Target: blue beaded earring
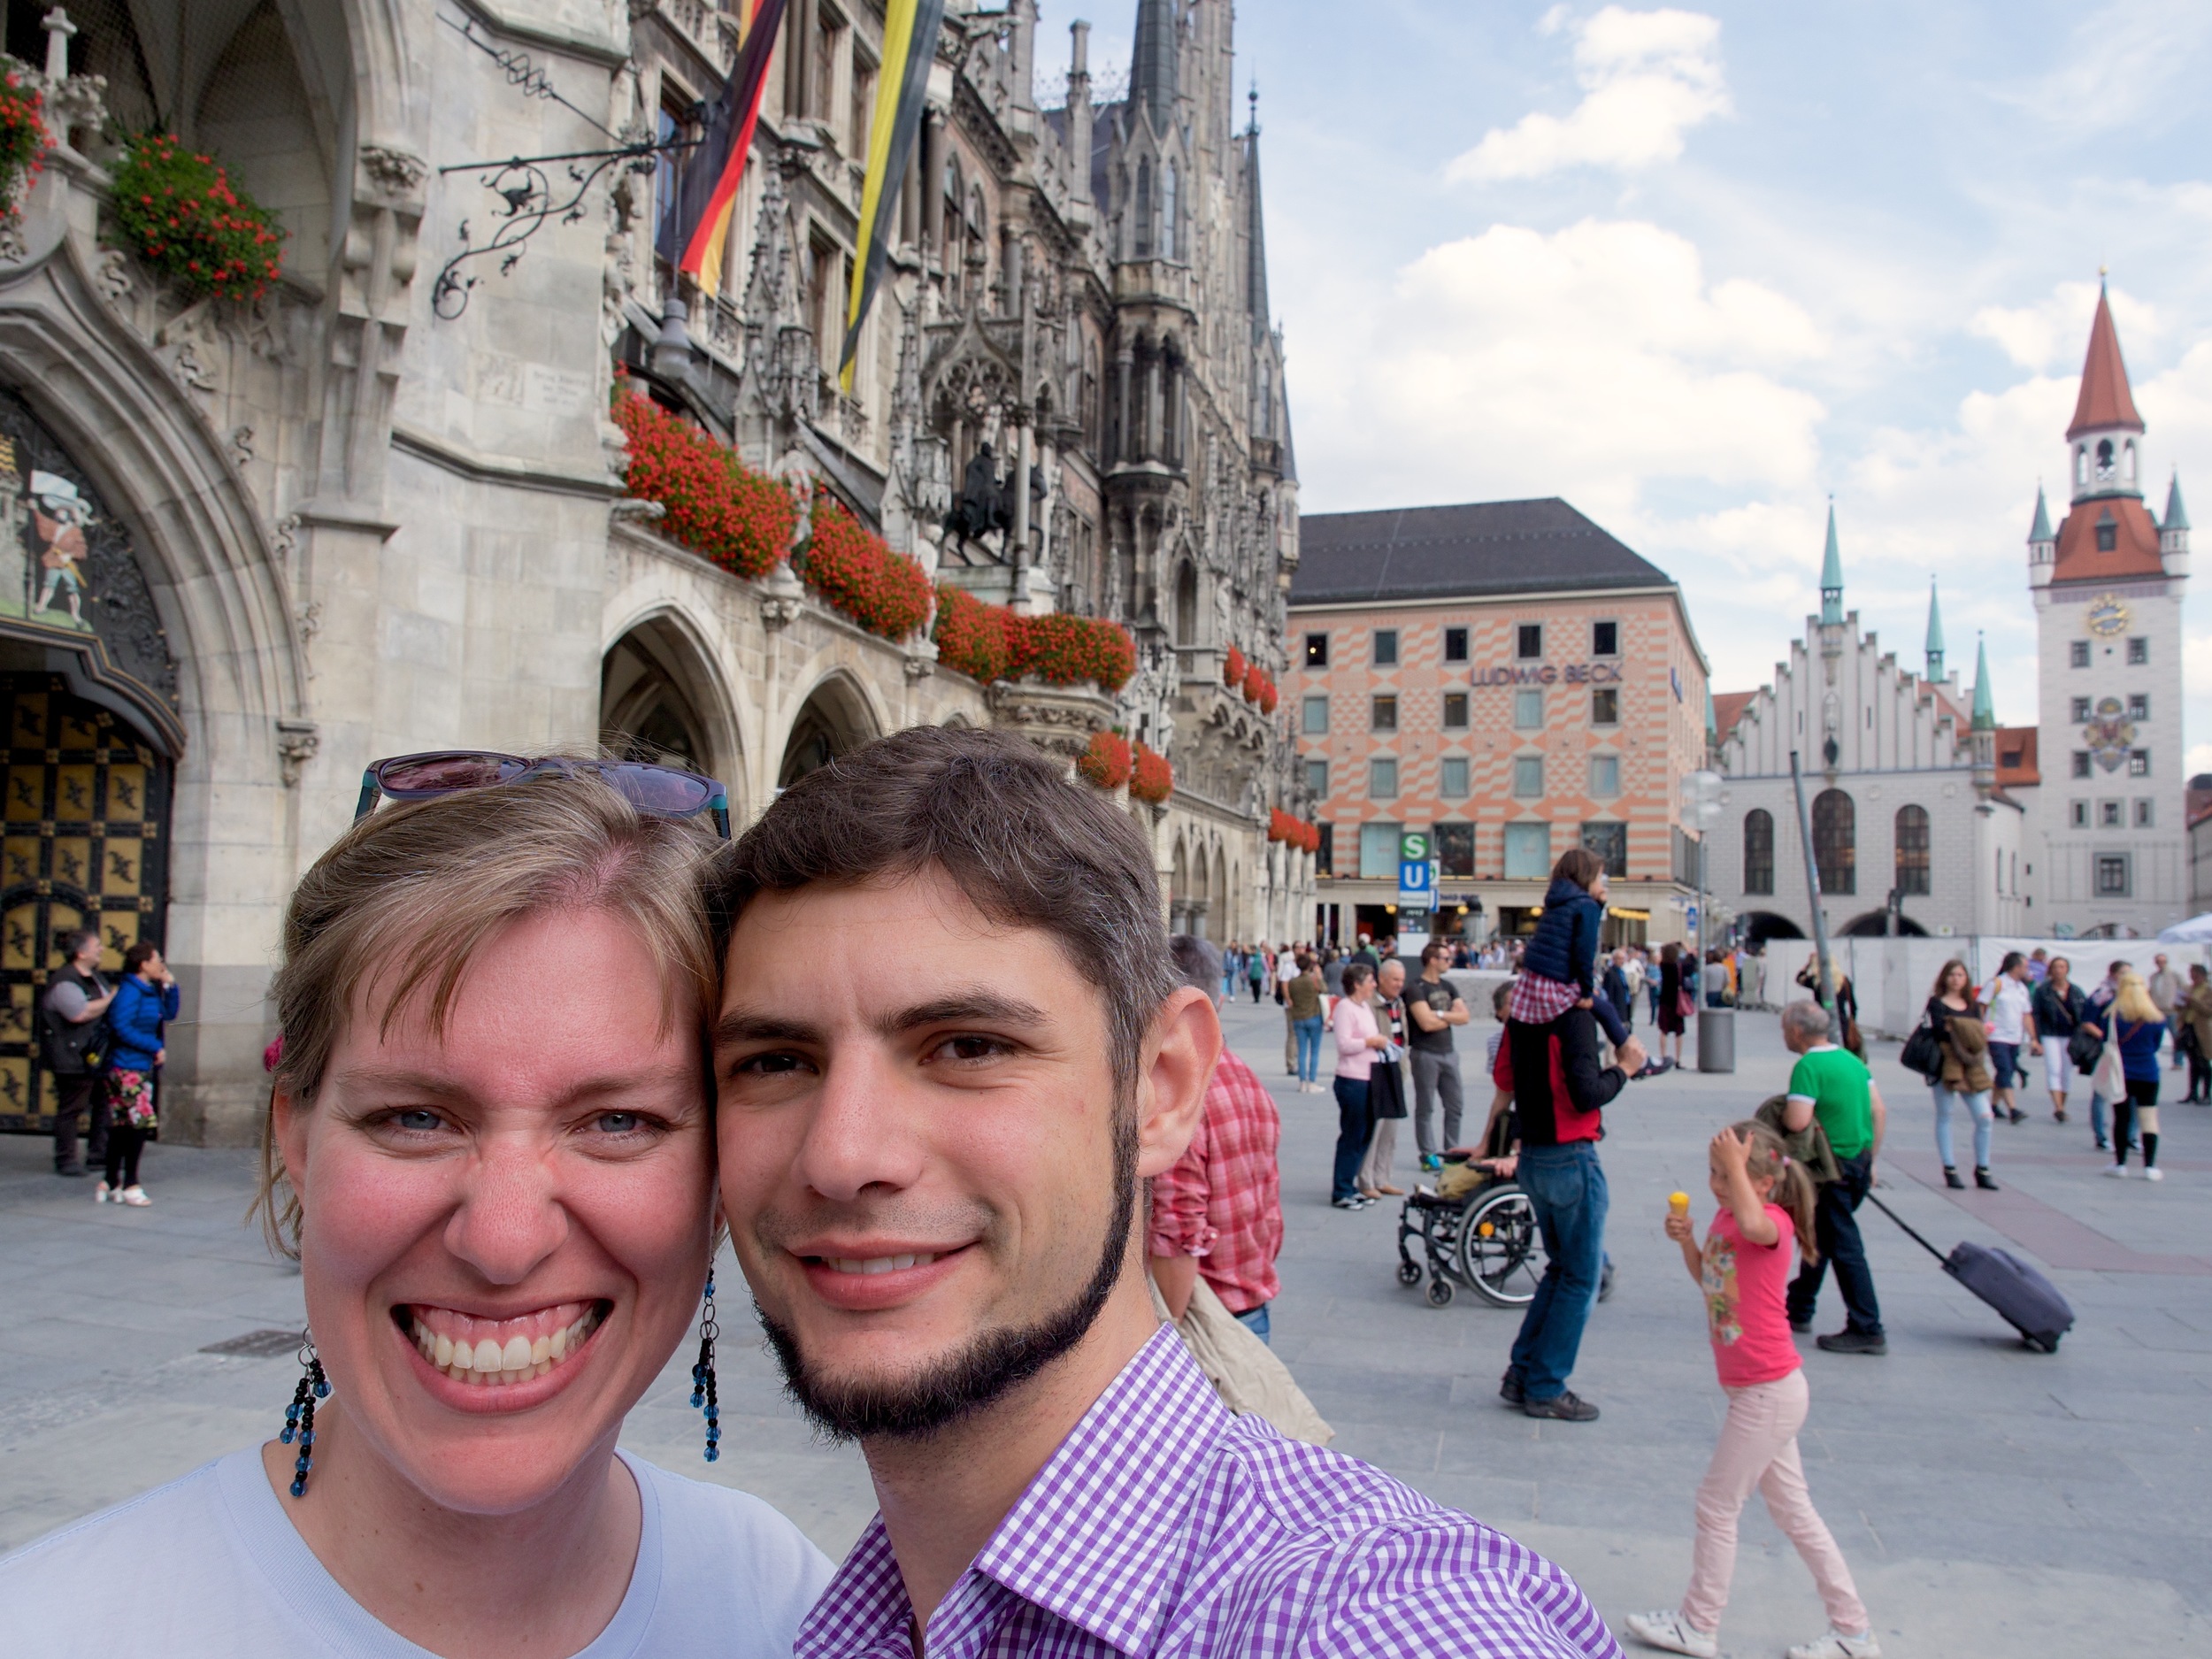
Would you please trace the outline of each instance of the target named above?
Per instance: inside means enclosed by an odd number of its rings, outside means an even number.
[[[693,1390],[690,1401],[691,1407],[703,1410],[705,1425],[704,1460],[710,1463],[718,1460],[719,1432],[714,1352],[719,1332],[716,1314],[714,1278],[710,1268],[705,1287],[701,1321],[701,1342],[699,1358],[692,1369]]]
[[[298,1358],[304,1371],[285,1417],[285,1425],[279,1438],[287,1446],[297,1442],[299,1448],[290,1493],[296,1499],[303,1497],[312,1464],[316,1401],[327,1398],[331,1391],[310,1333],[303,1331]]]

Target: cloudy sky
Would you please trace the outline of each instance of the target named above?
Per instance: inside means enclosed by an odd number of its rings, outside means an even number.
[[[1976,630],[1986,633],[2002,721],[2034,720],[2033,621],[2023,547],[2038,479],[2063,482],[2063,442],[2101,266],[2105,266],[2147,437],[2154,511],[2175,465],[2203,529],[2188,618],[2191,771],[2212,770],[2212,5],[2192,0],[2086,6],[2036,0],[1870,0],[1670,9],[1460,0],[1245,0],[1239,12],[1240,72],[1259,82],[1273,300],[1286,329],[1303,506],[1313,511],[1560,494],[1680,580],[1722,689],[1762,683],[1813,605],[1827,496],[1837,500],[1849,606],[1916,664],[1931,574],[1940,580],[1953,660],[1970,673]],[[1068,19],[1091,19],[1094,70],[1125,69],[1133,0],[1071,8],[1047,0],[1041,70],[1064,64]]]

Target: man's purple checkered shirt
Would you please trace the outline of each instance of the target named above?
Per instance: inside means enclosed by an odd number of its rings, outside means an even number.
[[[1164,1326],[1133,1359],[1048,1462],[947,1597],[928,1628],[927,1659],[1108,1659],[1109,1655],[1177,1655],[1179,1659],[1373,1659],[1379,1655],[1480,1655],[1482,1659],[1621,1659],[1619,1647],[1578,1587],[1558,1568],[1469,1517],[1438,1506],[1369,1465],[1282,1436],[1262,1419],[1229,1414],[1171,1328]],[[911,1609],[879,1516],[837,1572],[798,1633],[794,1659],[910,1659]]]

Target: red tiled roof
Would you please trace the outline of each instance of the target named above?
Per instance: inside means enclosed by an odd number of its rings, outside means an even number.
[[[1999,726],[1995,733],[1996,783],[2001,789],[2012,787],[2029,787],[2039,784],[2039,728],[2032,726]]]
[[[1713,696],[1717,741],[1724,743],[1731,737],[1733,728],[1747,707],[1759,694],[1755,691],[1739,692],[1714,692]]]
[[[2101,288],[2075,412],[2065,436],[2070,441],[2087,429],[2121,427],[2140,433],[2146,428],[2133,403],[2128,378],[2106,295]]]
[[[2147,576],[2156,577],[2163,573],[2157,528],[2142,500],[2132,496],[2094,497],[2072,507],[2060,526],[2051,580],[2055,582],[2093,582]],[[2095,527],[2108,517],[2115,523],[2114,549],[2109,552],[2098,549]]]

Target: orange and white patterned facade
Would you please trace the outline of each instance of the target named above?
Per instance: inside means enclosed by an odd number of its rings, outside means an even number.
[[[1673,580],[1563,502],[1555,499],[1302,517],[1302,560],[1290,595],[1285,700],[1325,846],[1314,932],[1325,940],[1397,933],[1399,836],[1427,830],[1439,867],[1436,932],[1482,938],[1531,930],[1552,863],[1570,846],[1589,845],[1608,859],[1612,895],[1608,939],[1658,942],[1686,938],[1695,887],[1694,845],[1676,826],[1678,781],[1705,762],[1708,667]]]

